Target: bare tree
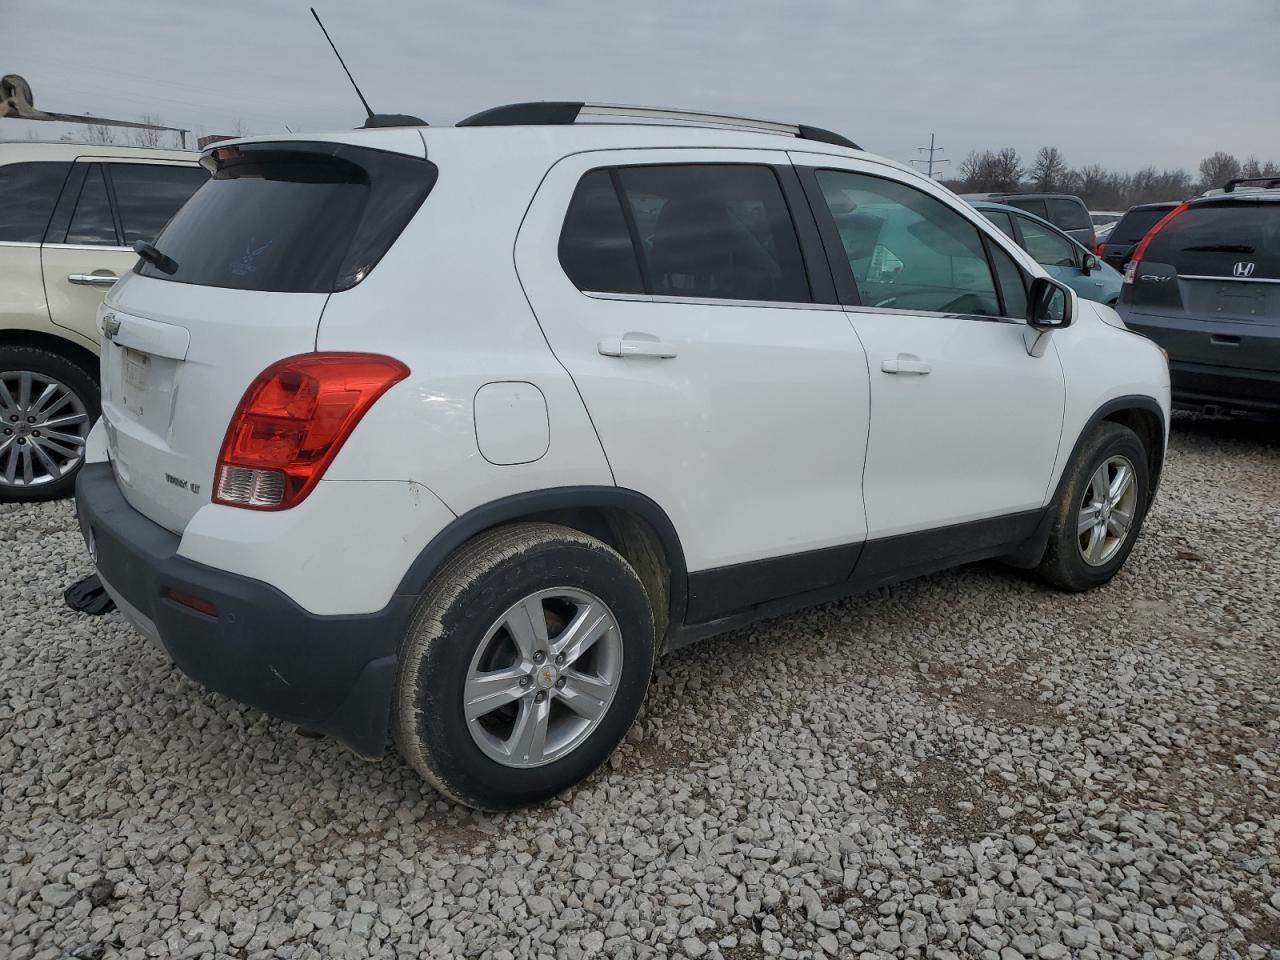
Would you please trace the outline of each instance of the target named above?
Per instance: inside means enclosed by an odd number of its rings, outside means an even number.
[[[132,141],[135,145],[147,147],[159,147],[164,131],[142,127],[132,129]],[[144,123],[154,125],[162,125],[162,120],[157,114],[147,113],[138,118]]]
[[[1043,191],[1059,191],[1065,187],[1069,169],[1059,149],[1052,146],[1042,146],[1038,152],[1034,162],[1028,173],[1036,189]]]
[[[86,124],[84,142],[91,144],[112,144],[117,143],[117,128],[102,124]]]
[[[1261,166],[1256,156],[1251,154],[1241,167],[1240,176],[1254,178],[1263,176]]]
[[[961,163],[959,171],[964,189],[976,192],[1006,192],[1018,190],[1021,183],[1022,165],[1016,150],[1010,146],[996,151],[970,152]]]
[[[1228,180],[1241,175],[1241,165],[1234,155],[1222,151],[1218,151],[1201,161],[1199,168],[1202,188],[1221,187]]]

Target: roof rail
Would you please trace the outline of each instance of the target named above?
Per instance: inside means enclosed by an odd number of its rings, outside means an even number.
[[[1268,189],[1280,186],[1280,177],[1272,176],[1261,176],[1257,177],[1238,177],[1230,179],[1226,182],[1222,188],[1224,192],[1229,193],[1234,192],[1237,186],[1249,183],[1261,183],[1264,187]]]
[[[620,122],[635,121],[746,130],[790,136],[860,150],[858,145],[842,135],[817,127],[755,119],[738,116],[680,109],[580,102],[541,101],[509,104],[487,109],[459,121],[455,126],[567,125],[589,118],[615,118]]]

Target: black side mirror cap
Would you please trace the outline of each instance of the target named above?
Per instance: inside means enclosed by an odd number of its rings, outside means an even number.
[[[1068,327],[1073,321],[1074,300],[1070,288],[1048,277],[1035,277],[1032,282],[1029,293],[1027,323],[1035,330],[1046,331]]]

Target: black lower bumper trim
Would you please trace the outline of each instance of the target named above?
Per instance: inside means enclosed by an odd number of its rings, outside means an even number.
[[[305,611],[279,590],[263,582],[203,565],[177,555],[180,538],[132,509],[120,491],[109,464],[97,463],[82,468],[76,486],[77,511],[82,529],[93,547],[99,576],[133,609],[152,622],[165,648],[183,673],[214,691],[259,708],[272,715],[334,737],[364,757],[380,757],[385,749],[398,646],[417,598],[397,595],[381,612],[350,616],[318,616]],[[195,597],[216,607],[215,617],[173,598]]]

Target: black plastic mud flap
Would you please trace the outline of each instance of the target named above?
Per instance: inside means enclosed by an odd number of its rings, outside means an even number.
[[[103,615],[116,609],[116,605],[104,588],[98,576],[94,574],[86,577],[66,589],[64,593],[64,599],[68,607],[77,612],[95,616]]]

